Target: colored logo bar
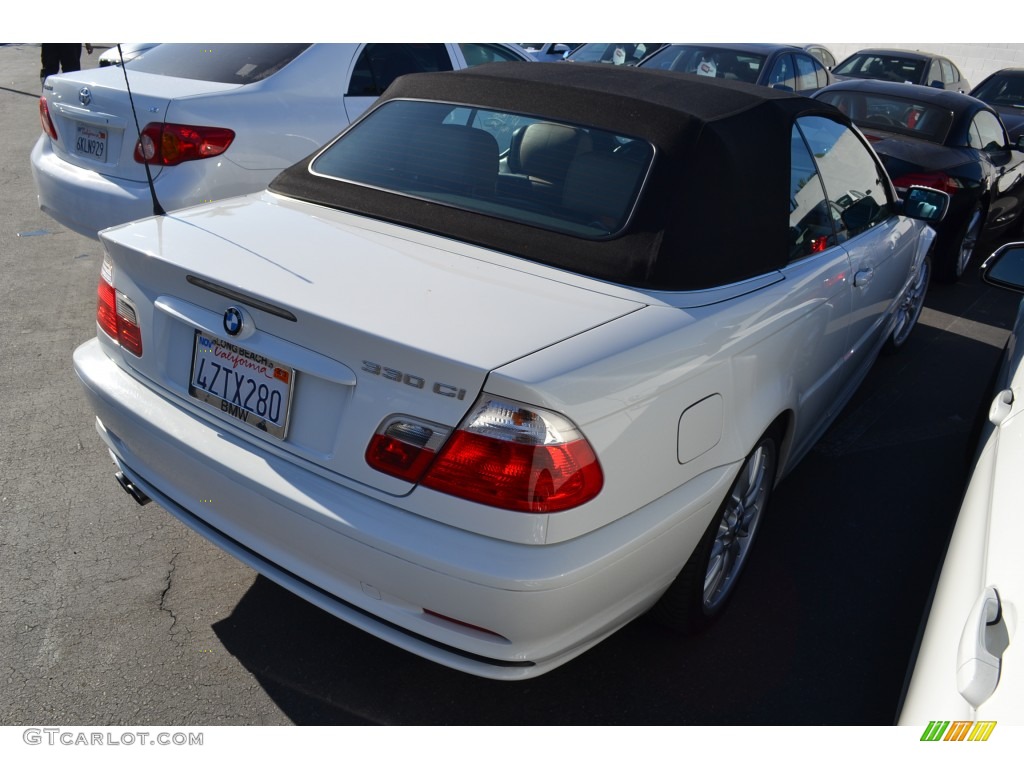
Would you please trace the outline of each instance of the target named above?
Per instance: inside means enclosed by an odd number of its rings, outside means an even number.
[[[921,737],[920,741],[987,741],[996,726],[997,721],[930,721]]]

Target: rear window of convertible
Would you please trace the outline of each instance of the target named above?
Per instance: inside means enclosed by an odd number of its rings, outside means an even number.
[[[413,100],[396,100],[382,104],[321,152],[310,165],[313,174],[585,238],[603,239],[623,231],[631,217],[655,154],[650,142],[585,126],[474,107]]]

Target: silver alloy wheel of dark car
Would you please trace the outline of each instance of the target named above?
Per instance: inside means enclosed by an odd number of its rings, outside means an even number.
[[[747,458],[726,500],[719,518],[717,532],[712,543],[704,578],[703,595],[703,607],[706,615],[714,614],[730,594],[734,584],[746,561],[775,477],[776,452],[774,440],[765,437]]]
[[[923,261],[914,278],[913,282],[904,295],[896,311],[894,327],[884,346],[883,351],[888,353],[895,352],[903,346],[916,324],[924,305],[924,301],[931,274],[931,257],[927,256]]]

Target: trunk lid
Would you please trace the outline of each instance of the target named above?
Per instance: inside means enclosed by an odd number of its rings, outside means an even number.
[[[872,127],[862,126],[861,130],[882,162],[893,181],[908,173],[927,171],[947,170],[975,160],[970,149],[945,146]]]
[[[363,457],[372,435],[385,418],[401,413],[454,428],[473,403],[491,370],[643,307],[642,303],[559,281],[555,270],[523,270],[516,259],[436,236],[263,193],[216,205],[203,206],[107,230],[101,236],[114,262],[114,285],[132,301],[142,329],[143,357],[120,352],[123,361],[189,405],[275,449],[286,450],[326,470],[396,495],[409,492],[411,484],[370,469]],[[199,365],[196,328],[295,371],[285,438],[272,437],[188,395],[192,364]],[[225,312],[232,306],[243,310],[243,332],[231,338],[224,328]]]
[[[54,153],[68,163],[115,178],[145,183],[145,167],[133,158],[138,135],[136,119],[140,130],[152,122],[164,122],[171,100],[233,90],[241,86],[129,71],[129,75],[134,111],[125,84],[125,73],[121,67],[104,67],[48,77],[43,93],[59,138],[51,141]],[[154,177],[160,173],[160,166],[151,166]]]

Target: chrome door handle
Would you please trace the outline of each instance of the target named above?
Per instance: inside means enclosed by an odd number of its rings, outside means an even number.
[[[854,287],[860,287],[864,286],[872,280],[874,276],[874,270],[870,266],[869,268],[856,272],[854,279]]]

